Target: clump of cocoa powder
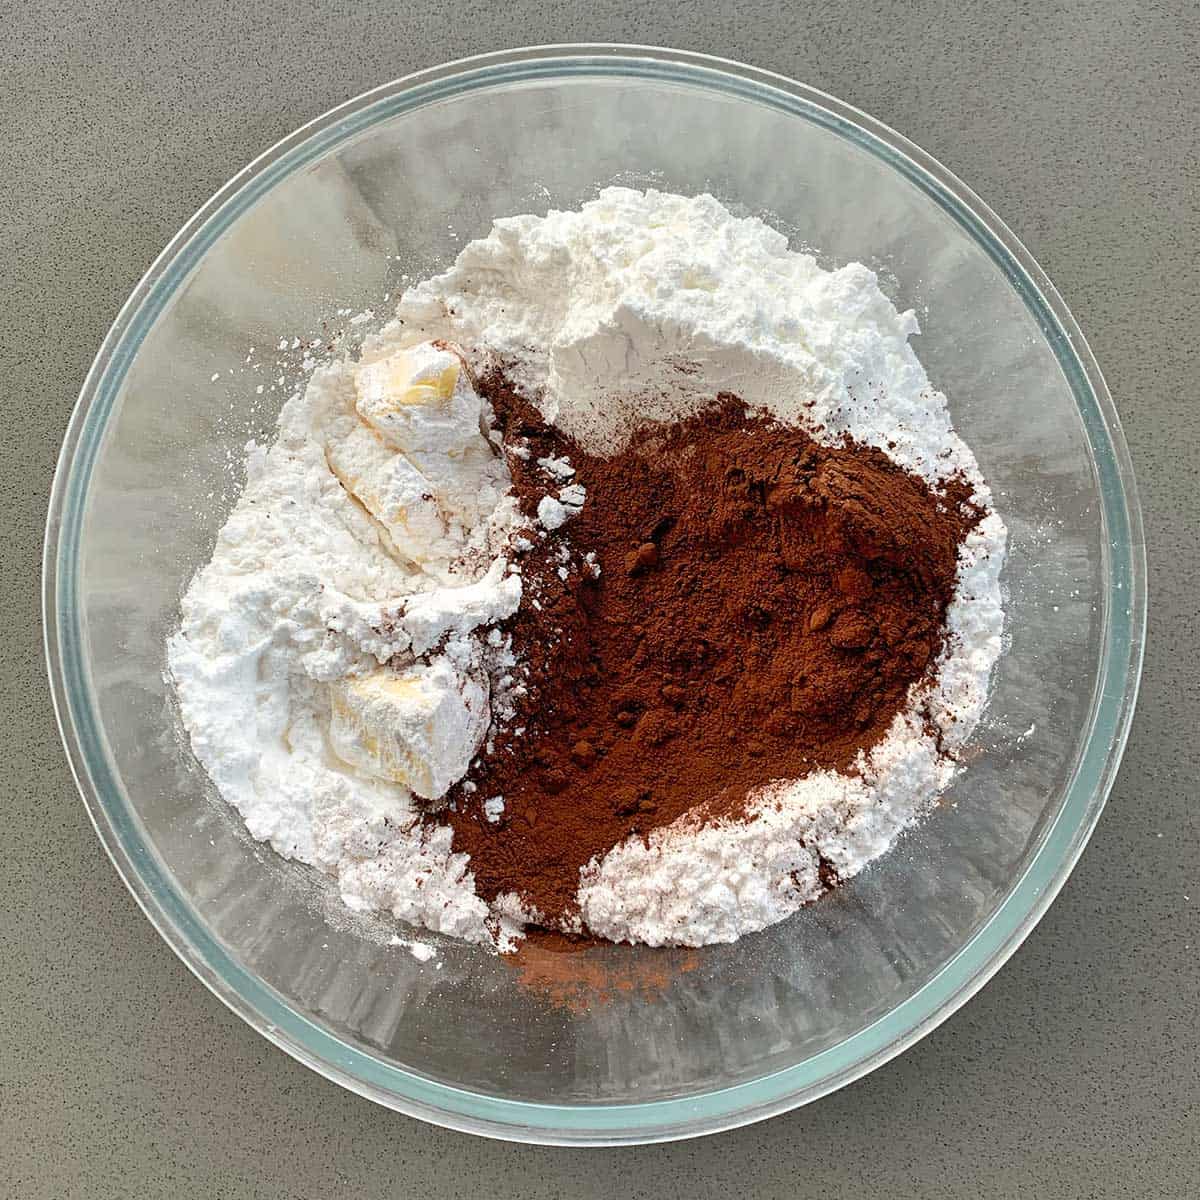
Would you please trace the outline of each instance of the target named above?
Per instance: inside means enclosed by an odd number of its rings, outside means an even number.
[[[522,564],[525,601],[507,628],[527,674],[516,717],[492,733],[490,746],[441,818],[453,828],[453,850],[468,853],[477,891],[486,901],[513,891],[551,926],[573,918],[580,868],[633,834],[643,836],[701,805],[706,820],[738,812],[750,792],[771,781],[796,779],[818,769],[851,770],[858,753],[878,742],[941,650],[946,609],[954,593],[959,543],[980,517],[964,484],[950,484],[940,496],[873,447],[820,445],[804,432],[751,412],[729,394],[683,423],[645,428],[609,459],[589,455],[553,427],[498,374],[480,381],[507,445],[524,444],[530,454],[508,460],[522,509],[532,516],[548,485],[537,459],[567,457],[588,494],[581,513],[554,535],[539,539]],[[502,819],[487,820],[482,803],[503,796]],[[561,548],[564,538],[575,551],[565,568]],[[579,567],[589,551],[601,571]]]

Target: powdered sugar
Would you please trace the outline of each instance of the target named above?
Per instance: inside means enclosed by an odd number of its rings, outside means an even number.
[[[337,362],[316,371],[306,391],[284,404],[274,447],[249,449],[247,488],[217,540],[212,560],[196,577],[184,598],[182,627],[169,643],[169,663],[194,751],[227,801],[239,808],[250,832],[281,852],[335,873],[350,907],[387,909],[402,919],[476,941],[490,940],[487,906],[474,895],[463,856],[451,852],[449,831],[426,827],[412,793],[433,798],[461,776],[489,724],[490,677],[513,665],[506,639],[476,632],[512,614],[520,600],[520,580],[508,571],[507,544],[520,523],[508,487],[507,470],[484,440],[463,379],[446,380],[454,422],[417,424],[424,441],[415,453],[364,429],[367,418],[357,412],[356,397],[378,418],[380,394],[369,377],[361,386],[350,363]],[[405,379],[419,389],[430,365],[445,373],[456,359],[420,354]],[[401,503],[392,482],[412,469],[420,452],[422,491]]]
[[[506,945],[529,917],[516,896],[480,900],[466,856],[452,851],[450,829],[424,817],[425,805],[464,774],[491,721],[508,719],[510,690],[523,685],[501,624],[524,601],[518,561],[538,537],[553,537],[588,501],[567,459],[538,459],[546,484],[536,527],[522,522],[470,379],[440,337],[460,344],[477,370],[501,361],[558,425],[593,453],[611,453],[644,420],[679,419],[726,390],[831,444],[846,436],[876,447],[933,485],[961,475],[986,509],[989,491],[906,339],[918,329],[912,313],[898,313],[863,265],[827,272],[760,221],[735,219],[716,200],[609,189],[580,211],[508,218],[464,250],[451,270],[406,292],[394,321],[365,341],[360,365],[333,360],[284,406],[274,447],[249,447],[247,488],[183,602],[183,623],[168,655],[195,754],[255,837],[337,876],[345,903],[471,940]],[[852,776],[823,772],[761,790],[749,821],[702,827],[688,818],[612,849],[584,870],[578,897],[583,921],[600,936],[661,944],[725,942],[783,918],[823,890],[822,868],[846,879],[880,854],[944,789],[957,768],[947,754],[968,739],[985,707],[989,676],[1000,650],[1004,525],[991,511],[960,549],[958,588],[938,669]],[[502,819],[503,798],[489,799],[488,820]]]
[[[933,482],[960,473],[977,480],[975,458],[953,431],[944,397],[933,390],[907,339],[919,329],[913,312],[898,312],[879,288],[875,274],[858,262],[827,272],[809,255],[789,251],[786,237],[757,219],[738,219],[710,195],[693,198],[610,187],[580,210],[500,219],[488,236],[466,246],[450,270],[406,292],[398,310],[404,324],[385,327],[381,340],[447,336],[472,349],[477,366],[496,355],[514,382],[543,397],[542,414],[594,453],[610,452],[644,421],[679,419],[726,390],[786,422],[800,423],[831,444],[843,436],[884,449],[895,462]]]
[[[436,947],[426,942],[414,939],[404,939],[393,935],[389,940],[389,944],[407,949],[413,958],[422,963],[435,959],[437,955]]]

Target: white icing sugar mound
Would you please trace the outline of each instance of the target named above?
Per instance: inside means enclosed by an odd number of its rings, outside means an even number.
[[[540,538],[564,536],[588,500],[567,460],[538,460],[548,486],[533,523],[522,520],[469,371],[500,364],[559,427],[597,454],[615,451],[642,422],[684,418],[725,390],[830,444],[846,436],[880,449],[933,486],[962,475],[988,514],[960,549],[957,591],[935,676],[919,688],[853,777],[826,772],[770,785],[752,799],[757,819],[700,827],[689,818],[614,848],[581,871],[579,912],[591,931],[614,940],[691,945],[728,941],[782,919],[822,892],[822,862],[846,879],[885,851],[904,828],[925,813],[957,769],[948,754],[968,739],[983,711],[1004,625],[999,583],[1006,535],[970,450],[952,430],[945,398],[932,388],[908,341],[918,324],[884,297],[872,272],[858,263],[827,272],[759,220],[734,218],[716,199],[611,188],[578,211],[506,218],[464,249],[450,270],[405,292],[393,321],[363,343],[360,362],[330,361],[283,408],[274,445],[248,447],[246,489],[183,600],[181,629],[168,642],[168,664],[195,754],[224,798],[240,811],[251,835],[334,876],[349,908],[389,912],[408,923],[506,950],[537,915],[508,893],[489,906],[477,895],[467,856],[451,852],[451,830],[421,817],[465,773],[493,723],[511,718],[522,669],[500,624],[522,604],[519,558]],[[500,820],[503,797],[491,797],[487,817]]]
[[[246,488],[219,535],[211,561],[194,578],[182,602],[182,626],[168,643],[168,665],[194,752],[225,800],[238,808],[252,836],[336,876],[347,906],[389,911],[402,920],[475,941],[494,942],[487,905],[476,895],[465,856],[450,852],[450,829],[423,825],[414,794],[434,799],[461,777],[490,725],[491,677],[512,667],[511,649],[495,625],[518,609],[522,584],[508,563],[510,537],[521,528],[507,468],[481,432],[482,404],[455,352],[426,344],[378,358],[370,371],[339,361],[316,370],[306,390],[284,404],[272,448],[249,447]]]
[[[450,270],[407,291],[382,340],[447,336],[474,350],[476,366],[498,357],[511,380],[540,398],[543,415],[594,453],[612,452],[643,422],[683,418],[725,390],[830,444],[845,436],[885,450],[894,461],[933,483],[960,473],[978,482],[975,459],[952,429],[944,395],[934,391],[907,339],[919,330],[913,312],[899,312],[880,290],[875,273],[858,262],[827,272],[810,255],[789,251],[786,237],[756,218],[736,218],[711,195],[692,197],[611,187],[578,210],[501,218],[487,236],[466,246]]]

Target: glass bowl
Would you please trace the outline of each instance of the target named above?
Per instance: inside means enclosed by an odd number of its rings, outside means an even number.
[[[177,954],[216,995],[274,1043],[332,1080],[390,1107],[452,1127],[525,1141],[600,1144],[671,1139],[732,1127],[808,1102],[882,1064],[946,1018],[991,976],[1026,936],[1061,886],[1096,823],[1117,766],[1135,701],[1146,613],[1142,531],[1127,450],[1101,373],[1069,312],[1028,253],[978,198],[913,144],[837,100],[775,75],[699,55],[657,49],[583,45],[507,50],[416,74],[347,102],[279,143],[231,181],[179,232],[127,301],[92,367],[66,435],[50,507],[43,574],[47,655],[62,735],[79,788],[106,849],[138,902]],[[498,215],[577,205],[612,181],[717,196],[738,212],[761,215],[830,265],[859,259],[876,269],[894,302],[919,314],[918,353],[990,481],[1010,531],[1007,649],[968,766],[944,804],[870,870],[789,921],[733,945],[686,953],[611,946],[568,958],[532,950],[515,964],[470,946],[438,940],[439,958],[423,964],[389,940],[394,927],[343,909],[328,881],[253,842],[193,761],[164,677],[164,643],[189,577],[205,560],[238,488],[230,475],[249,436],[265,437],[295,374],[288,358],[267,377],[245,365],[251,349],[270,362],[282,336],[318,334],[445,264]]]

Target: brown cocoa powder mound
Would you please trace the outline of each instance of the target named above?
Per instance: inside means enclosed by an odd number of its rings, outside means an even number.
[[[528,694],[469,776],[475,790],[454,789],[442,819],[453,828],[453,849],[468,854],[478,893],[486,900],[514,891],[552,926],[575,915],[580,868],[632,835],[644,836],[692,809],[707,821],[738,812],[751,791],[771,781],[799,778],[819,768],[847,771],[860,751],[877,743],[941,649],[946,608],[954,592],[958,545],[980,517],[964,484],[952,483],[941,496],[875,449],[848,443],[834,449],[748,409],[729,394],[681,424],[647,427],[610,459],[591,456],[554,428],[498,374],[480,381],[508,447],[524,441],[530,458],[509,455],[509,464],[523,511],[532,515],[549,484],[537,458],[568,456],[588,494],[582,512],[554,535],[541,539],[523,560],[524,600],[508,626],[517,657],[528,667]],[[565,539],[574,551],[567,580],[560,579],[557,551]],[[494,795],[504,797],[502,819],[487,821],[481,805]],[[597,580],[577,566],[589,550],[602,568]]]

